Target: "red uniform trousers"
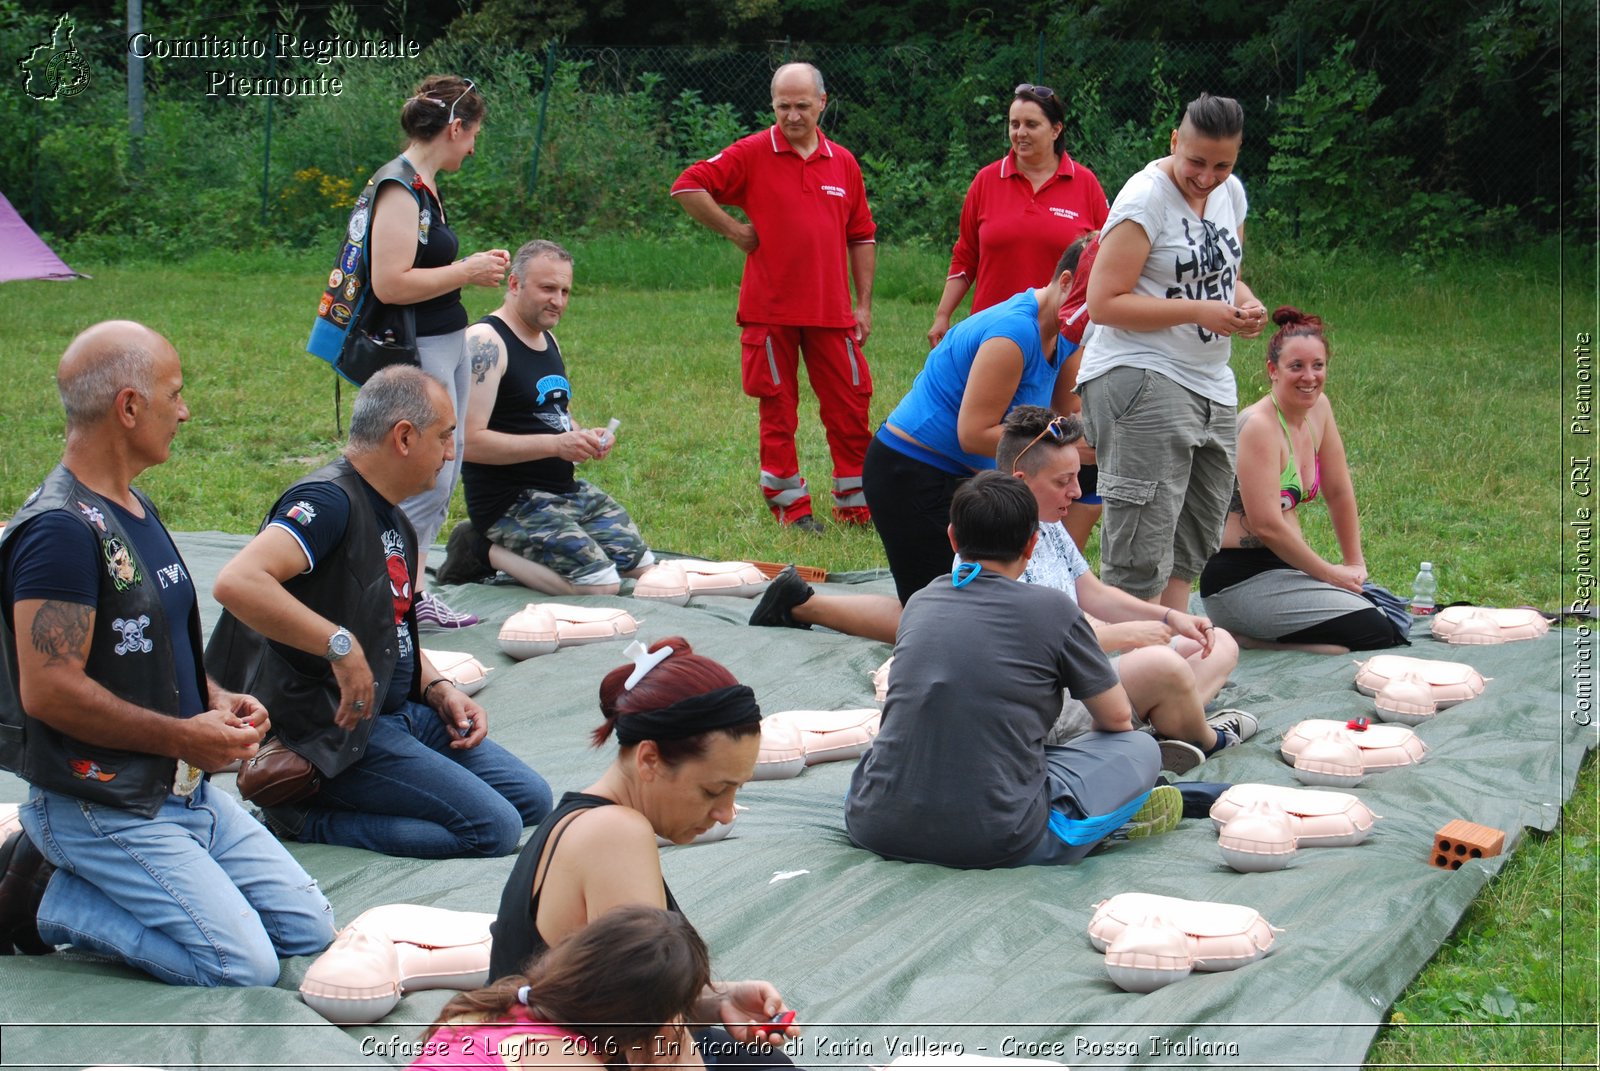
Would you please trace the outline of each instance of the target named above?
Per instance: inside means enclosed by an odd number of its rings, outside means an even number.
[[[871,436],[868,423],[872,384],[870,370],[850,328],[808,327],[785,325],[746,325],[742,332],[742,380],[744,392],[760,401],[760,484],[768,505],[780,523],[792,523],[813,512],[807,486],[801,475],[795,442],[798,419],[798,368],[802,353],[826,433],[833,462],[834,517],[857,524],[871,521],[862,490],[861,472]]]

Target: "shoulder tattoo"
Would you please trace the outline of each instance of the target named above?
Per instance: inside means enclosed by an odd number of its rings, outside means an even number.
[[[36,651],[45,656],[47,666],[81,664],[87,657],[90,624],[94,610],[87,605],[49,600],[42,603],[33,620],[31,630],[31,641]]]
[[[471,372],[477,384],[485,383],[488,372],[497,366],[499,358],[499,347],[493,339],[481,337],[468,340],[468,354]]]

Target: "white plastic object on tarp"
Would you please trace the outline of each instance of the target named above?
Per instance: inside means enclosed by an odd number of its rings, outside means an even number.
[[[1360,799],[1350,793],[1254,783],[1239,783],[1228,788],[1211,807],[1209,816],[1219,831],[1233,818],[1253,803],[1266,800],[1282,808],[1293,824],[1297,844],[1299,848],[1352,846],[1361,843],[1379,819]]]
[[[685,606],[691,597],[718,596],[749,598],[757,596],[765,591],[770,582],[757,567],[745,561],[705,561],[694,559],[668,559],[653,565],[636,579],[632,594],[635,598],[652,599]]]
[[[1188,936],[1196,970],[1205,971],[1229,970],[1255,961],[1269,951],[1281,930],[1270,925],[1257,910],[1242,905],[1190,900],[1154,894],[1131,892],[1119,894],[1099,903],[1089,924],[1088,935],[1094,947],[1103,953],[1123,930],[1155,913]]]
[[[507,619],[498,635],[499,645],[506,654],[518,660],[551,653],[562,647],[624,639],[636,633],[640,624],[630,613],[616,608],[579,606],[559,603],[530,603]]]
[[[452,681],[457,688],[469,696],[476,694],[487,682],[487,676],[492,670],[468,652],[440,651],[424,649],[423,653],[439,672]]]
[[[1346,729],[1345,723],[1324,719],[1308,719],[1291,728],[1280,743],[1280,754],[1284,761],[1292,766],[1301,750],[1311,741],[1332,731],[1344,733],[1355,742],[1361,753],[1363,770],[1367,773],[1389,768],[1420,763],[1426,758],[1428,748],[1412,729],[1400,725],[1372,724],[1363,733]]]
[[[1358,669],[1354,685],[1364,695],[1375,696],[1392,681],[1408,674],[1415,676],[1429,685],[1436,707],[1444,709],[1482,694],[1488,680],[1469,665],[1455,662],[1430,660],[1401,655],[1379,654],[1365,661],[1356,662]]]
[[[299,989],[306,1004],[333,1023],[371,1023],[390,1012],[404,993],[433,988],[470,989],[487,984],[493,914],[455,911],[422,905],[394,904],[370,908],[341,930],[330,947],[309,966]]]
[[[1462,645],[1490,645],[1536,638],[1549,632],[1550,624],[1538,611],[1531,608],[1501,608],[1462,606],[1451,606],[1438,611],[1431,621],[1431,635],[1448,643]]]

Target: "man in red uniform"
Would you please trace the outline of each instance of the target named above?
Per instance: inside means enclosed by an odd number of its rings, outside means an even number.
[[[827,99],[821,75],[813,65],[796,63],[779,67],[771,81],[775,126],[739,140],[720,153],[685,170],[670,191],[691,217],[747,252],[736,321],[742,326],[742,380],[745,393],[760,400],[760,487],[778,522],[820,532],[796,453],[799,358],[803,355],[834,459],[833,512],[836,520],[865,525],[871,520],[861,489],[862,466],[869,440],[868,411],[873,386],[862,348],[870,332],[875,230],[858,163],[849,151],[827,139],[817,127]],[[741,207],[751,222],[742,223],[723,210],[723,204]]]

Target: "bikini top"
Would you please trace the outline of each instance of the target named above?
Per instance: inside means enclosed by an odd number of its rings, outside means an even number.
[[[1303,489],[1292,440],[1286,421],[1274,396],[1273,402],[1288,445],[1288,459],[1280,475],[1280,508],[1284,510],[1293,509],[1303,502],[1310,502],[1316,498],[1320,484],[1320,453],[1314,453],[1314,472],[1311,486],[1308,491]]]

